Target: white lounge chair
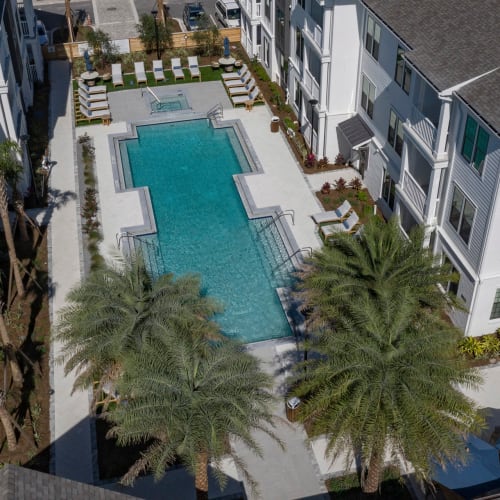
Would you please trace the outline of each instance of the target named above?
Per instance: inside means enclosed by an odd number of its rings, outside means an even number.
[[[321,226],[320,231],[322,234],[325,241],[329,238],[336,234],[340,232],[347,232],[349,233],[353,231],[355,227],[359,222],[359,218],[356,212],[353,210],[350,216],[345,220],[339,223],[329,224],[330,225]]]
[[[230,98],[232,96],[248,94],[252,91],[256,84],[255,79],[251,78],[249,82],[243,87],[233,87],[228,89],[228,94],[229,92]]]
[[[156,82],[165,80],[165,75],[164,73],[162,60],[153,60],[153,72],[155,79]]]
[[[144,62],[140,61],[141,62],[134,62],[134,67],[137,83],[138,85],[142,83],[147,83],[147,79],[144,66]]]
[[[226,81],[223,82],[226,88],[238,87],[245,86],[250,80],[252,76],[250,71],[247,71],[241,78],[232,80]]]
[[[95,94],[102,93],[107,91],[107,89],[106,85],[90,86],[86,85],[84,82],[80,81],[78,83],[80,89],[89,94]]]
[[[197,56],[188,56],[188,63],[189,69],[191,76],[192,79],[197,77],[201,82],[201,75],[198,63],[198,59]]]
[[[107,100],[107,95],[104,91],[104,93],[96,93],[90,94],[79,88],[78,93],[81,98],[89,102],[94,102],[103,101]]]
[[[172,69],[174,76],[175,80],[180,79],[184,79],[185,77],[184,73],[182,69],[180,58],[172,58],[171,61]]]
[[[247,72],[248,68],[246,64],[243,64],[241,68],[237,71],[227,73],[223,73],[221,74],[221,78],[225,81],[231,80],[234,79],[238,79],[240,78]]]
[[[107,120],[109,121],[111,117],[109,109],[107,110],[101,110],[91,111],[84,107],[85,106],[80,106],[80,112],[89,122],[93,119],[98,119]]]
[[[338,222],[344,219],[352,209],[352,207],[349,201],[345,200],[340,206],[335,209],[330,211],[322,212],[315,214],[311,216],[313,220],[316,224],[322,224],[327,223]]]
[[[109,109],[109,105],[107,100],[102,101],[94,102],[87,101],[81,97],[79,97],[79,101],[81,105],[82,106],[88,109],[93,111],[98,110],[105,110]]]
[[[231,96],[231,99],[234,107],[238,105],[242,105],[246,103],[248,101],[254,101],[260,94],[260,89],[256,85],[253,90],[248,94],[242,95]]]
[[[123,86],[124,85],[123,80],[121,63],[115,63],[117,64],[112,64],[112,82],[114,87],[121,85]]]

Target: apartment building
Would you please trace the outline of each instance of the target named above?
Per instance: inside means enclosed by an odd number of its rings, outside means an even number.
[[[19,187],[22,192],[27,192],[32,183],[32,173],[29,152],[27,148],[27,130],[26,114],[29,107],[33,104],[34,93],[36,81],[43,80],[44,67],[42,55],[36,29],[36,19],[33,7],[32,0],[27,0],[20,2],[13,0],[0,0],[0,141],[9,140],[17,142],[23,149],[24,174]]]

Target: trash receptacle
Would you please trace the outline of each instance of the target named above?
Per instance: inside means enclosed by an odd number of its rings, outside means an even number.
[[[299,408],[301,403],[301,399],[297,397],[293,397],[287,401],[286,404],[286,415],[287,419],[291,422],[293,422],[297,421]]]
[[[273,116],[271,120],[271,132],[275,133],[278,132],[279,132],[279,121],[280,121],[279,117],[275,116]]]

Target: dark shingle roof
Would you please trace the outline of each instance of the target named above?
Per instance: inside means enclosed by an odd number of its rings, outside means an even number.
[[[374,135],[372,131],[361,118],[358,114],[338,124],[338,126],[348,141],[351,146],[354,147],[364,143],[370,140]]]
[[[0,471],[0,500],[53,500],[57,499],[76,500],[123,500],[136,498],[90,485],[47,474],[21,467],[8,464],[3,467]]]
[[[485,73],[500,66],[500,0],[363,0],[364,4],[395,32],[411,49],[406,54],[407,59],[433,83],[439,92]],[[477,100],[485,108],[489,119],[485,116],[491,124],[495,121],[492,117],[494,105],[500,101],[500,86],[493,88],[488,87],[488,95],[482,96],[483,86],[474,84],[467,93],[467,100],[475,109]],[[488,99],[488,105],[484,106],[484,99]]]

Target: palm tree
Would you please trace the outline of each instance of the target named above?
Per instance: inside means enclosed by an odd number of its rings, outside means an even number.
[[[10,451],[14,451],[17,446],[17,442],[15,434],[11,416],[6,407],[6,395],[4,391],[0,389],[0,420],[4,429],[6,437],[8,449]]]
[[[309,266],[301,276],[301,297],[304,302],[304,308],[311,312],[311,320],[318,325],[333,324],[345,305],[356,299],[361,291],[366,291],[375,297],[408,286],[423,306],[438,310],[445,308],[450,304],[457,305],[452,298],[441,293],[436,284],[454,279],[447,267],[440,265],[430,251],[423,248],[424,230],[421,226],[411,230],[409,240],[403,236],[400,230],[397,218],[392,218],[387,224],[373,217],[364,227],[362,233],[358,238],[347,234],[337,234],[331,245],[314,254]]]
[[[175,337],[167,335],[145,346],[141,353],[131,355],[125,364],[124,376],[119,386],[119,393],[129,395],[127,402],[108,414],[108,419],[115,424],[110,433],[122,445],[152,441],[140,460],[134,464],[122,480],[127,484],[131,483],[140,472],[151,470],[158,479],[164,474],[166,468],[179,458],[195,477],[197,499],[208,499],[208,465],[212,462],[220,483],[224,487],[225,481],[220,466],[224,456],[231,455],[250,483],[255,486],[242,461],[234,455],[228,438],[240,440],[260,456],[261,451],[251,434],[252,430],[261,430],[279,442],[272,431],[273,421],[270,405],[274,399],[271,394],[272,380],[260,369],[258,360],[246,352],[244,348],[230,341],[211,343],[204,339],[187,335]]]
[[[17,291],[20,297],[24,297],[25,291],[21,275],[13,236],[8,214],[8,201],[6,183],[6,178],[14,171],[18,168],[18,163],[14,155],[19,148],[15,142],[11,141],[5,141],[0,144],[0,216],[2,220],[9,256],[11,269],[14,275]]]
[[[437,265],[430,253],[421,246],[423,234],[421,228],[412,232],[413,240],[405,240],[393,219],[386,227],[376,222],[369,222],[360,238],[340,236],[334,238],[333,246],[314,255],[310,267],[302,276],[302,294],[316,328],[309,346],[318,353],[302,365],[307,370],[298,372],[297,395],[306,399],[300,418],[309,422],[314,432],[328,435],[330,450],[334,456],[344,453],[360,456],[363,467],[362,486],[365,493],[375,493],[379,486],[385,457],[388,452],[410,462],[421,479],[428,479],[432,461],[443,463],[447,460],[457,460],[464,455],[463,436],[481,422],[473,404],[457,389],[458,385],[477,386],[481,378],[463,364],[456,347],[461,333],[443,319],[448,298],[438,290],[436,283],[448,277],[447,270]]]
[[[200,282],[197,276],[185,276],[174,280],[173,274],[166,274],[154,281],[149,274],[141,254],[127,259],[117,257],[116,261],[92,272],[84,282],[69,293],[67,298],[69,305],[62,309],[56,332],[56,339],[64,343],[61,360],[66,362],[65,367],[66,374],[75,369],[80,373],[75,381],[74,389],[91,387],[95,381],[99,382],[96,393],[106,384],[111,390],[122,372],[121,366],[126,353],[140,350],[146,341],[169,332],[187,332],[204,336],[218,336],[218,328],[207,319],[220,310],[218,304],[213,300],[200,294]]]
[[[20,367],[15,354],[15,349],[11,341],[10,337],[5,320],[3,312],[3,305],[0,301],[0,337],[6,357],[9,363],[14,384],[19,387],[23,385],[24,379],[23,374]]]

